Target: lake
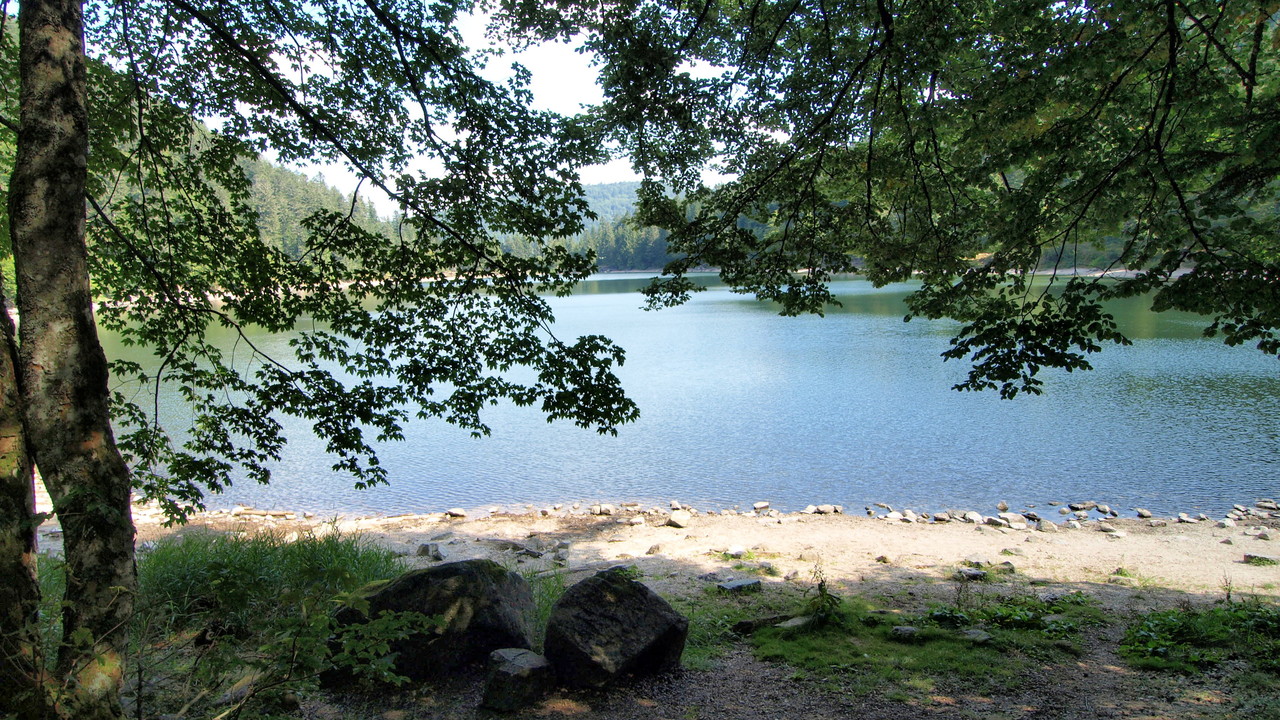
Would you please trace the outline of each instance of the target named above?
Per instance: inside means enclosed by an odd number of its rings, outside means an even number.
[[[564,423],[549,425],[535,409],[499,406],[487,415],[493,435],[479,440],[441,421],[420,422],[406,429],[407,440],[380,448],[392,483],[364,491],[352,489],[350,478],[331,472],[321,444],[298,422],[270,486],[241,483],[208,500],[210,509],[246,505],[334,514],[392,514],[589,501],[665,503],[673,499],[704,509],[744,506],[765,499],[781,510],[798,510],[811,503],[841,503],[852,513],[875,501],[923,511],[968,507],[990,512],[1000,499],[1016,507],[1093,499],[1125,510],[1143,506],[1157,513],[1224,512],[1231,504],[1280,495],[1280,390],[1278,361],[1248,347],[1232,348],[1200,336],[1201,317],[1150,313],[1138,300],[1113,307],[1134,344],[1093,355],[1094,371],[1048,374],[1045,395],[1002,400],[994,393],[961,393],[949,389],[968,372],[965,364],[940,359],[956,323],[903,319],[907,285],[876,288],[861,280],[838,281],[833,287],[845,306],[820,317],[785,318],[753,299],[716,286],[679,308],[647,313],[637,292],[647,275],[607,275],[586,282],[579,294],[555,301],[558,335],[606,334],[628,350],[620,375],[642,418],[610,438]],[[109,354],[119,350],[110,337],[103,337]]]

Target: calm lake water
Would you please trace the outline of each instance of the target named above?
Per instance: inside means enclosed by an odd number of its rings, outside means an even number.
[[[641,408],[642,418],[609,438],[565,424],[548,425],[536,410],[503,406],[488,414],[493,436],[479,440],[438,420],[408,427],[406,442],[385,445],[380,451],[391,485],[358,492],[347,477],[331,472],[321,444],[299,422],[270,486],[242,483],[208,500],[211,509],[239,504],[337,514],[399,513],[582,501],[666,503],[673,498],[706,510],[768,500],[784,511],[815,503],[838,503],[855,513],[874,501],[923,511],[971,507],[989,512],[999,499],[1014,506],[1093,499],[1127,510],[1144,506],[1156,512],[1221,512],[1232,504],[1280,494],[1280,364],[1250,348],[1231,348],[1200,336],[1201,320],[1194,316],[1149,313],[1139,301],[1114,308],[1134,343],[1093,356],[1094,372],[1049,375],[1045,395],[1002,401],[994,394],[950,391],[968,367],[940,360],[955,323],[902,320],[907,286],[876,289],[861,280],[841,281],[834,287],[845,306],[824,317],[784,318],[752,299],[715,287],[679,309],[641,311],[643,275],[615,275],[587,282],[579,295],[555,301],[560,337],[600,332],[627,348],[623,385]]]

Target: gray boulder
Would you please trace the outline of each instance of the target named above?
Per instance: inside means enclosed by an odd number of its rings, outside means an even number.
[[[522,577],[487,559],[476,559],[443,564],[408,572],[392,580],[372,584],[359,592],[368,609],[346,606],[338,609],[334,616],[339,627],[365,623],[385,612],[416,612],[441,619],[442,624],[427,631],[404,636],[391,643],[395,672],[414,680],[430,678],[462,666],[481,662],[494,650],[502,648],[528,648],[532,646],[531,629],[527,618],[532,616],[534,604],[530,587]],[[341,684],[349,679],[341,669],[333,669],[321,679],[327,685]]]
[[[563,682],[578,687],[599,687],[621,676],[654,674],[678,667],[688,631],[688,620],[646,586],[630,578],[624,567],[615,567],[601,572],[569,588],[553,606],[548,622],[544,646],[546,656]]]
[[[489,659],[489,666],[481,706],[506,713],[527,707],[548,691],[554,680],[551,665],[545,658],[528,649],[514,648],[504,648],[492,652]]]

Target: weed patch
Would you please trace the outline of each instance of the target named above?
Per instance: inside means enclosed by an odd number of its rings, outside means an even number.
[[[1229,658],[1241,659],[1257,670],[1274,675],[1280,673],[1280,606],[1254,601],[1201,608],[1174,609],[1147,614],[1134,623],[1127,631],[1120,649],[1123,656],[1135,667],[1182,672],[1194,672],[1218,665]]]

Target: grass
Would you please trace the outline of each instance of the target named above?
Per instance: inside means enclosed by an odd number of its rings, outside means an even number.
[[[667,598],[674,608],[690,620],[689,630],[682,662],[687,669],[704,670],[714,667],[715,660],[742,638],[733,629],[737,623],[780,614],[786,609],[794,606],[798,595],[784,593],[766,593],[726,594],[709,587],[699,596]]]
[[[138,557],[139,604],[145,607],[161,607],[180,625],[203,622],[214,616],[232,632],[243,632],[288,612],[288,601],[304,598],[327,598],[400,573],[402,569],[395,553],[363,541],[359,536],[330,533],[319,535],[308,534],[291,541],[279,533],[265,532],[252,535],[196,534],[161,541]]]
[[[213,709],[230,702],[219,697],[238,682],[253,678],[248,694],[256,709],[242,717],[277,710],[292,691],[307,686],[323,663],[332,629],[329,619],[333,599],[374,581],[393,577],[403,570],[395,554],[365,541],[359,536],[330,533],[287,540],[282,534],[269,532],[252,535],[192,534],[162,541],[138,556],[139,585],[131,637],[131,680],[126,697],[138,716],[171,713],[214,714]]]
[[[811,679],[826,687],[855,695],[880,694],[886,697],[917,698],[932,694],[938,686],[960,681],[973,692],[984,693],[1013,688],[1029,669],[1038,663],[1070,660],[1080,652],[1079,635],[1084,629],[1106,623],[1103,614],[1093,601],[1081,593],[1042,598],[1028,595],[977,594],[967,589],[956,593],[960,605],[936,605],[921,613],[881,609],[864,600],[841,598],[827,590],[820,576],[814,590],[789,592],[784,588],[748,595],[705,594],[691,599],[674,599],[672,604],[691,620],[685,655],[685,667],[703,669],[714,665],[714,658],[742,639],[733,629],[736,623],[780,616],[816,616],[825,619],[797,628],[778,628],[767,622],[748,639],[758,657],[792,665],[798,678]],[[916,632],[909,640],[894,633],[897,626],[915,626]],[[985,635],[966,636],[964,631],[981,629]]]
[[[550,615],[555,603],[567,589],[564,572],[557,572],[541,574],[532,571],[522,574],[530,585],[533,598],[533,609],[528,619],[533,632],[535,646],[533,649],[538,652],[543,651],[541,646]]]
[[[64,595],[66,582],[66,571],[64,562],[59,558],[46,554],[41,554],[38,559],[38,579],[40,587],[40,629],[45,660],[49,665],[53,665],[56,660],[62,629],[62,600]]]
[[[1081,628],[1100,621],[1091,604],[1075,598],[1050,604],[1032,597],[1016,596],[965,609],[938,605],[922,615],[881,610],[863,601],[841,600],[834,621],[820,627],[789,630],[770,627],[757,632],[752,641],[758,655],[764,659],[779,660],[837,682],[845,691],[860,695],[878,692],[890,697],[918,697],[933,691],[938,683],[959,680],[974,692],[984,693],[1013,688],[1027,668],[1040,661],[1068,659],[1077,649],[1070,639]],[[966,636],[962,631],[980,628],[987,634],[982,642]],[[900,626],[913,626],[917,631],[907,639],[894,631]]]

